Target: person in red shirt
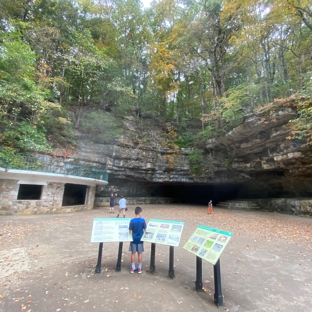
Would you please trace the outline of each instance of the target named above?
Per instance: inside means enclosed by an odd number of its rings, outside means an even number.
[[[211,214],[212,214],[213,207],[212,200],[210,200],[208,204],[208,212],[206,213]]]

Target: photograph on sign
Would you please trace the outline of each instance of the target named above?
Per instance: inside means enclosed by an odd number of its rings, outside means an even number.
[[[93,225],[91,238],[91,242],[117,242],[132,241],[132,237],[129,231],[129,226],[130,218],[95,218],[93,221]]]
[[[178,246],[179,244],[183,229],[184,222],[175,221],[167,220],[159,220],[151,219],[148,224],[146,231],[141,240],[147,242],[162,244],[172,246]]]
[[[233,235],[233,233],[205,226],[200,225],[186,243],[183,247],[185,249],[199,257],[213,264],[213,266],[217,262],[226,246]]]

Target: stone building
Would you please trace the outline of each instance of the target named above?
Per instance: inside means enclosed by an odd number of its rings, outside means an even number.
[[[92,209],[94,205],[95,193],[96,185],[107,185],[107,175],[98,179],[59,173],[53,173],[2,168],[0,166],[0,215],[10,215],[14,214],[23,215],[39,214],[64,213]]]

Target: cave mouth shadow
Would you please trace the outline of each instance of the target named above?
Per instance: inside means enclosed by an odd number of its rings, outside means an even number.
[[[233,199],[236,199],[239,192],[239,185],[201,185],[179,184],[163,184],[161,185],[157,185],[151,194],[152,197],[168,197],[173,199],[173,203],[180,203],[200,205],[207,205],[210,199],[215,205],[220,202]]]
[[[118,195],[122,194],[126,197],[161,197],[170,199],[172,203],[182,204],[205,205],[211,200],[215,206],[222,202],[232,200],[240,201],[245,200],[253,201],[254,200],[276,198],[312,198],[312,181],[302,180],[302,183],[294,183],[290,180],[285,178],[281,173],[274,172],[270,172],[263,175],[254,175],[254,178],[246,182],[239,182],[211,184],[199,183],[167,182],[156,182],[140,181],[128,178],[124,179],[118,178],[112,175],[110,177],[109,186],[102,188],[97,188],[96,196],[109,196],[111,192],[118,191]],[[274,176],[276,180],[269,180]]]

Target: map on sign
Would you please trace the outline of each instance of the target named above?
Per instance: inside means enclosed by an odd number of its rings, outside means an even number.
[[[185,249],[199,257],[215,265],[225,248],[229,241],[233,235],[233,233],[205,226],[200,225],[193,234],[183,247]]]
[[[117,242],[132,241],[132,235],[129,234],[129,226],[130,218],[94,218],[91,238],[91,242]]]
[[[151,219],[148,223],[146,231],[141,240],[147,242],[162,244],[172,246],[178,246],[181,238],[184,222],[175,221],[167,220],[159,220]]]

